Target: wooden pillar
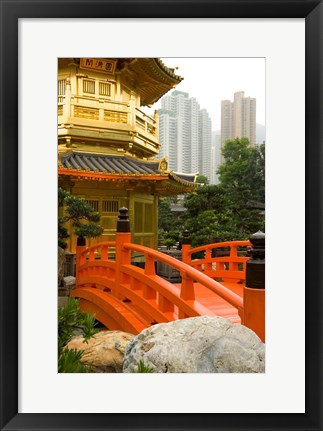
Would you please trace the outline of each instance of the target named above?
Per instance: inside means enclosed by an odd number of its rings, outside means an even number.
[[[136,99],[134,91],[132,91],[131,90],[129,103],[130,107],[130,124],[134,129],[136,126]]]
[[[260,338],[265,343],[265,234],[259,231],[251,236],[250,241],[252,245],[250,253],[251,257],[246,264],[246,284],[244,290],[244,307],[243,324],[253,330]]]
[[[63,110],[64,121],[68,123],[70,122],[71,112],[71,84],[70,79],[66,79],[65,101],[65,104]]]
[[[85,257],[81,257],[82,252],[84,252],[86,248],[86,241],[84,237],[79,236],[78,238],[77,236],[76,255],[76,275],[75,273],[76,279],[76,288],[78,288],[79,274],[79,269],[82,264],[85,263]]]
[[[158,114],[158,110],[155,110],[154,113],[154,125],[155,127],[154,132],[154,136],[158,137],[159,135],[159,125]]]

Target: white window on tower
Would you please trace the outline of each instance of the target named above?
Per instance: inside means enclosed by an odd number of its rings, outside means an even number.
[[[66,91],[66,79],[59,79],[58,82],[58,103],[64,102],[63,101]]]
[[[94,94],[95,94],[95,82],[94,80],[90,80],[84,79],[83,82],[83,93]]]
[[[104,82],[99,82],[99,95],[106,96],[111,96],[111,84]]]

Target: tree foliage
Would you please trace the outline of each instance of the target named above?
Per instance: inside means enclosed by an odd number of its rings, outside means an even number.
[[[103,234],[103,228],[97,223],[100,221],[100,217],[99,213],[94,211],[92,207],[83,199],[75,197],[65,190],[59,187],[58,192],[58,207],[63,209],[63,215],[58,217],[58,245],[63,248],[66,248],[66,243],[65,239],[69,238],[68,230],[65,223],[72,222],[73,229],[73,233],[78,236],[94,238]]]
[[[78,300],[72,297],[70,297],[66,305],[58,309],[58,373],[82,373],[91,372],[91,368],[81,362],[83,352],[75,349],[68,349],[66,346],[75,334],[75,331],[80,331],[84,338],[84,342],[86,342],[98,332],[94,327],[95,323],[95,317],[81,311],[78,304]]]
[[[168,246],[175,245],[176,243],[181,241],[181,222],[176,215],[173,214],[171,210],[171,204],[175,199],[165,198],[159,200],[158,211],[158,228],[159,230],[158,235],[160,240],[164,243],[162,244]]]
[[[225,143],[222,153],[225,162],[218,169],[219,178],[221,185],[225,187],[241,199],[245,203],[251,200],[260,202],[264,202],[265,198],[265,144],[255,147],[251,147],[247,138],[230,140]]]
[[[171,210],[171,203],[170,199],[166,198],[159,200],[158,209],[158,228],[164,231],[168,231],[175,230],[177,227],[178,223]]]
[[[255,203],[264,203],[265,197],[265,146],[250,147],[248,139],[242,138],[227,141],[222,152],[224,160],[218,171],[220,184],[216,185],[208,185],[201,187],[194,193],[186,197],[185,202],[186,211],[183,216],[184,226],[190,231],[192,247],[214,242],[244,239],[248,239],[250,235],[260,229],[264,231],[264,217],[256,207]]]
[[[207,177],[202,175],[198,175],[196,178],[196,182],[198,183],[205,184],[205,185],[209,184],[209,181]]]

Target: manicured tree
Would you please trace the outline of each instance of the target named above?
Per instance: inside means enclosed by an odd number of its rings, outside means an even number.
[[[83,199],[75,197],[68,192],[61,188],[58,188],[58,207],[63,209],[62,214],[58,218],[58,245],[65,249],[67,245],[65,240],[69,237],[68,231],[65,225],[70,221],[72,222],[73,232],[76,236],[87,238],[85,237],[93,238],[102,235],[104,229],[97,224],[100,220],[100,216],[99,213],[94,211],[92,207]]]
[[[202,175],[198,175],[195,181],[197,183],[205,184],[205,185],[209,184],[209,181],[207,177]]]

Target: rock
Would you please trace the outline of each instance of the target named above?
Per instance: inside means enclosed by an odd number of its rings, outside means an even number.
[[[75,288],[76,282],[76,278],[72,276],[67,276],[63,278],[63,285],[65,289],[71,290]]]
[[[59,247],[58,248],[58,285],[59,287],[62,286],[63,279],[64,275],[64,267],[66,259],[65,255],[65,251],[63,248]]]
[[[146,329],[136,336],[127,344],[124,359],[123,372],[127,373],[136,372],[140,361],[158,373],[265,373],[265,346],[256,334],[244,325],[234,324],[227,319],[219,317],[202,316],[178,320],[173,322],[157,324]]]
[[[71,338],[73,339],[66,345],[70,349],[75,349],[84,351],[84,355],[82,357],[82,362],[92,366],[92,372],[97,373],[122,373],[122,367],[124,356],[125,346],[135,335],[120,331],[101,331],[91,338],[90,338],[86,344],[82,335]]]

